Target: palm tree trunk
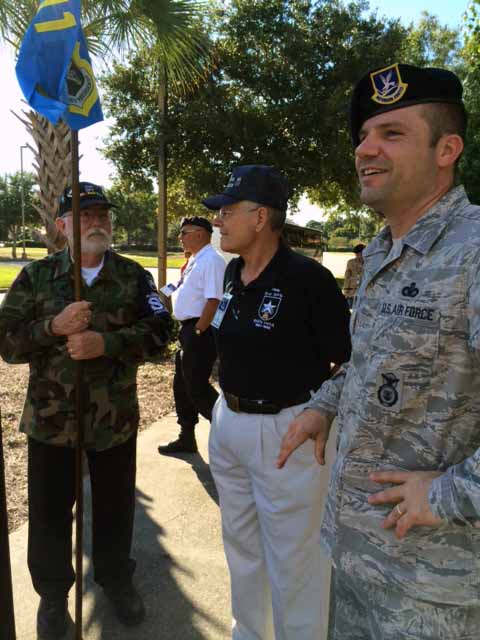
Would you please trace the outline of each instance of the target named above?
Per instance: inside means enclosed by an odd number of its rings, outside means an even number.
[[[70,129],[63,121],[54,126],[44,117],[35,111],[23,112],[24,118],[13,112],[16,117],[24,124],[28,132],[34,139],[36,148],[27,145],[34,155],[39,188],[38,203],[33,205],[39,214],[45,229],[44,235],[34,229],[33,234],[46,245],[49,253],[63,249],[66,241],[63,235],[58,232],[54,223],[58,212],[58,197],[71,181],[71,134]]]
[[[158,164],[158,194],[157,237],[158,273],[158,286],[160,288],[166,284],[166,267],[167,257],[166,250],[167,228],[167,149],[166,136],[167,114],[168,103],[167,98],[167,75],[166,68],[163,62],[160,62],[159,67],[158,97],[159,117],[159,127]]]

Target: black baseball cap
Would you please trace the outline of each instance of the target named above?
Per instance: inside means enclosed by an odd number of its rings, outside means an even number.
[[[213,228],[211,222],[206,218],[199,216],[194,216],[192,217],[187,217],[183,218],[181,224],[181,228],[188,225],[191,225],[203,228],[204,229],[211,234],[213,232]]]
[[[89,182],[79,182],[80,198],[80,210],[96,204],[102,204],[108,207],[115,207],[115,205],[109,201],[105,195],[103,187]],[[70,186],[65,189],[63,193],[59,198],[59,216],[63,216],[67,212],[72,211],[72,187]]]
[[[266,165],[242,165],[234,168],[224,191],[220,194],[206,198],[202,202],[209,210],[218,210],[223,207],[240,201],[247,200],[283,211],[287,211],[288,201],[291,194],[291,190],[287,180],[279,171],[272,166]]]
[[[351,102],[350,119],[351,134],[354,146],[359,145],[359,132],[363,123],[368,119],[378,114],[418,104],[439,103],[458,104],[465,110],[462,97],[463,93],[463,87],[457,75],[445,69],[431,67],[423,68],[406,64],[395,63],[388,66],[369,71],[358,83],[354,89]]]

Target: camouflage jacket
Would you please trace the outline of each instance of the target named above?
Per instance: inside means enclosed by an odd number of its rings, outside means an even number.
[[[363,263],[361,259],[355,258],[348,260],[346,268],[343,289],[343,293],[347,298],[354,297],[355,295],[361,280],[363,269]]]
[[[322,542],[337,564],[349,573],[430,601],[478,606],[480,595],[480,371],[480,208],[470,204],[462,187],[456,187],[430,209],[402,239],[392,252],[391,233],[387,226],[364,252],[364,273],[351,319],[352,353],[350,361],[318,391],[310,406],[338,420],[337,459],[333,468],[322,532]],[[382,488],[368,479],[369,471],[376,470],[438,470],[445,473],[432,483],[429,499],[433,513],[444,521],[440,528],[417,527],[410,530],[403,541],[395,540],[393,530],[383,530],[380,524],[393,507],[368,505],[368,496]]]
[[[136,263],[110,251],[105,254],[104,266],[90,287],[83,285],[82,299],[92,302],[92,320],[89,328],[102,334],[105,344],[105,356],[83,362],[84,378],[85,444],[87,448],[101,450],[113,447],[127,440],[138,427],[139,411],[136,390],[136,376],[138,365],[146,360],[153,360],[161,356],[168,341],[172,324],[170,316],[161,303],[152,276]],[[30,363],[29,384],[20,429],[33,438],[54,445],[73,447],[76,441],[75,400],[75,379],[76,363],[70,358],[66,348],[66,338],[51,336],[48,331],[49,321],[74,300],[73,270],[69,252],[65,250],[41,260],[30,263],[21,272],[10,288],[0,307],[0,354],[7,363]]]

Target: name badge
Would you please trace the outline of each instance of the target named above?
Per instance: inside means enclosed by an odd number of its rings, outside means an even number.
[[[172,284],[167,284],[159,290],[165,295],[163,296],[167,296],[167,298],[171,298],[169,297],[176,291],[178,287],[176,285]]]
[[[228,293],[224,293],[224,294],[218,305],[216,312],[211,324],[214,328],[219,329],[227,310],[233,296],[232,294]]]

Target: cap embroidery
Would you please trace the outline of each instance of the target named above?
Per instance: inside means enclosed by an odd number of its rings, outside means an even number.
[[[371,97],[372,100],[383,105],[389,105],[398,102],[405,94],[409,84],[402,81],[398,64],[396,63],[370,74],[370,76],[374,89],[374,93]]]

